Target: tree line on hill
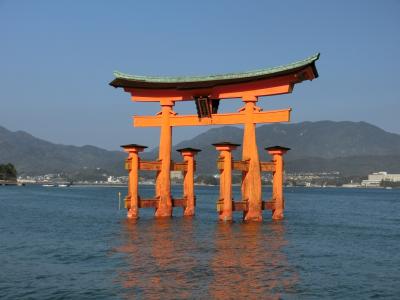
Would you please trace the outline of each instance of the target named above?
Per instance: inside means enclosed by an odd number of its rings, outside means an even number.
[[[3,181],[16,181],[17,176],[17,172],[13,164],[9,163],[7,164],[0,164],[0,180]]]

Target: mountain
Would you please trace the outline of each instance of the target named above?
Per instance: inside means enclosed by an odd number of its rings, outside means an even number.
[[[77,147],[51,143],[35,137],[23,131],[12,132],[3,127],[0,127],[0,163],[11,163],[15,165],[19,175],[40,175],[54,173],[65,173],[70,174],[85,170],[90,170],[99,168],[105,170],[109,174],[125,174],[123,167],[123,160],[126,156],[123,152],[117,151],[109,151],[93,146],[87,146]]]
[[[287,146],[292,149],[286,156],[286,169],[290,172],[313,172],[338,171],[345,175],[365,175],[371,172],[384,170],[394,173],[400,173],[400,135],[387,132],[375,126],[365,122],[344,122],[321,121],[317,122],[304,122],[293,124],[277,124],[258,126],[257,131],[257,140],[259,148],[260,159],[264,161],[271,159],[263,148],[268,146],[277,145]],[[92,146],[85,146],[81,147],[56,144],[39,139],[23,131],[12,132],[0,126],[0,163],[11,163],[15,165],[19,174],[38,175],[52,173],[67,173],[72,174],[98,168],[111,175],[126,175],[123,165],[126,154],[121,151],[109,151]],[[185,147],[190,147],[202,149],[198,156],[197,173],[211,174],[216,172],[216,166],[217,152],[211,144],[216,142],[227,141],[242,144],[243,129],[237,127],[225,126],[211,129],[189,140],[181,142],[173,147],[173,160],[181,161],[180,155],[174,150]],[[153,159],[157,157],[157,148],[142,155],[142,159]],[[241,151],[240,146],[234,153],[235,159],[240,159]]]
[[[313,157],[315,158],[307,158],[291,160],[287,161],[285,168],[290,172],[315,172],[319,173],[326,172],[338,172],[342,175],[347,176],[365,176],[373,172],[382,171],[386,171],[390,173],[400,173],[400,155],[385,155],[381,156],[377,155],[364,155],[360,156],[351,156],[328,159]]]
[[[286,170],[291,171],[317,172],[332,171],[338,171],[347,175],[364,175],[370,172],[384,170],[391,172],[400,172],[400,135],[387,132],[375,126],[365,122],[347,122],[320,121],[316,122],[304,122],[293,124],[271,124],[259,126],[256,130],[260,159],[266,161],[270,159],[263,147],[278,145],[290,147],[291,149],[286,156]],[[199,163],[197,170],[201,173],[215,172],[215,161],[218,153],[211,144],[216,142],[227,141],[242,144],[243,129],[236,127],[225,126],[217,128],[213,128],[197,136],[190,140],[184,141],[174,146],[174,149],[190,146],[196,148],[202,149],[198,156]],[[147,158],[156,157],[157,148],[151,153],[146,153]],[[241,146],[234,153],[235,159],[240,159]],[[179,160],[179,154],[173,153],[173,160]]]

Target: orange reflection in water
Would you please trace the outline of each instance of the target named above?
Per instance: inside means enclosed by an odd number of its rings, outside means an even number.
[[[196,247],[196,243],[193,238],[192,220],[188,219],[183,219],[179,222],[175,222],[171,219],[154,219],[150,223],[138,225],[130,222],[126,222],[127,243],[117,249],[117,252],[122,252],[129,255],[127,265],[124,270],[120,272],[120,280],[126,290],[124,294],[125,299],[145,298],[148,299],[172,298],[183,299],[191,297],[192,291],[196,287],[197,283],[193,275],[193,269],[196,265],[196,261],[192,255],[192,250]]]
[[[193,246],[195,248],[195,242],[193,238],[193,230],[191,220],[184,219],[178,223],[172,224],[170,220],[165,220],[162,219],[154,221],[152,231],[153,232],[151,245],[152,249],[152,256],[158,271],[152,278],[151,286],[153,298],[159,299],[163,294],[169,298],[173,297],[180,298],[187,298],[191,296],[191,291],[195,282],[191,275],[191,271],[196,264],[195,260],[191,255]],[[179,230],[173,230],[172,226],[179,226]]]
[[[262,224],[258,223],[217,223],[215,227],[209,224],[204,229],[202,224],[193,224],[193,219],[157,219],[133,222],[128,220],[124,225],[123,236],[123,245],[115,250],[125,256],[125,264],[118,269],[118,282],[122,285],[123,289],[121,297],[125,299],[186,299],[191,298],[236,299],[240,298],[261,299],[280,299],[283,294],[294,292],[294,286],[298,281],[298,277],[289,264],[283,249],[287,243],[285,239],[285,225],[281,223]],[[201,232],[202,238],[196,237],[196,232]]]
[[[215,239],[216,251],[211,263],[211,267],[214,273],[214,278],[209,288],[209,292],[212,298],[223,299],[257,298],[266,299],[281,299],[283,293],[290,293],[298,281],[298,276],[289,265],[287,258],[282,249],[287,243],[284,236],[285,228],[283,223],[275,223],[268,225],[260,223],[234,224],[227,224],[221,223],[216,226]]]
[[[136,225],[137,220],[125,220],[124,225],[124,230],[122,234],[125,235],[124,241],[126,243],[117,248],[115,252],[127,254],[128,261],[136,261],[143,250],[139,248],[140,246],[140,238],[139,231]],[[133,288],[141,286],[143,281],[143,277],[138,276],[140,271],[138,264],[131,264],[125,268],[118,269],[118,273],[119,277],[117,281],[120,282],[125,289],[132,290]],[[135,293],[130,294],[131,297],[127,297],[129,294],[124,295],[126,299],[135,299]]]

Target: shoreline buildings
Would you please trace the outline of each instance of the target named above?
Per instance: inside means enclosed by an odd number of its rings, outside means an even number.
[[[364,180],[362,180],[361,185],[363,187],[380,187],[382,181],[399,182],[400,182],[400,174],[389,174],[386,172],[383,171],[374,173],[368,175],[368,179]]]

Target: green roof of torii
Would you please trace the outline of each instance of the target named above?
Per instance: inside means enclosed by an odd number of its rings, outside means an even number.
[[[203,76],[179,76],[175,77],[163,76],[145,76],[125,74],[117,71],[114,72],[115,79],[109,84],[115,87],[155,88],[200,88],[213,86],[217,85],[248,81],[273,77],[286,74],[303,69],[309,66],[313,68],[315,79],[318,75],[315,65],[315,61],[319,59],[320,54],[318,53],[303,60],[289,64],[275,67],[243,72]]]

